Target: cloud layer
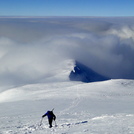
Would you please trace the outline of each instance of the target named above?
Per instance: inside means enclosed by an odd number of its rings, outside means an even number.
[[[95,71],[101,74],[111,78],[118,78],[133,79],[134,77],[134,37],[134,23],[133,25],[134,18],[17,18],[0,18],[0,83],[1,86],[6,85],[14,85],[30,83],[38,82],[42,79],[46,79],[56,74],[56,70],[60,65],[64,61],[70,59],[76,60],[80,62],[89,67]]]

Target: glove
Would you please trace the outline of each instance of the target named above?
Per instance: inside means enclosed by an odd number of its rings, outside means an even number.
[[[56,117],[54,117],[53,119],[55,122],[56,118]]]
[[[41,117],[44,118],[46,116],[44,115]]]

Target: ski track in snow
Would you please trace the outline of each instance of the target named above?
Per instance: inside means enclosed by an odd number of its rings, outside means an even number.
[[[133,92],[134,81],[124,80],[112,80],[110,81],[102,82],[86,84],[81,84],[79,83],[75,85],[71,84],[67,87],[64,87],[64,91],[61,93],[62,85],[57,85],[53,85],[53,88],[50,87],[46,88],[51,90],[44,91],[45,95],[43,100],[41,95],[41,100],[38,99],[36,100],[33,99],[25,101],[18,101],[1,103],[0,120],[0,134],[60,134],[134,134],[134,125],[133,102],[133,96],[134,90]],[[47,118],[44,118],[41,125],[40,124],[42,114],[43,110],[48,110],[48,108],[52,108],[53,104],[55,107],[54,113],[57,115],[56,125],[53,121],[53,128],[49,128]],[[43,91],[42,88],[38,86],[39,91],[42,95]],[[45,97],[47,93],[49,97]],[[33,87],[33,93],[35,90]],[[29,86],[30,90],[32,88]]]
[[[52,129],[48,128],[48,127],[46,120],[40,127],[40,124],[39,123],[35,124],[35,122],[24,123],[20,121],[15,123],[14,120],[10,120],[10,124],[12,122],[13,125],[9,124],[12,126],[8,126],[8,122],[6,126],[1,127],[1,129],[5,129],[1,131],[0,134],[31,134],[29,133],[38,134],[44,134],[42,133],[51,134],[61,134],[76,133],[83,134],[81,133],[102,134],[108,134],[106,133],[115,134],[133,134],[134,132],[134,121],[132,121],[132,118],[134,118],[134,116],[133,114],[129,115],[121,114],[119,115],[104,115],[99,117],[95,117],[90,119],[81,121],[75,120],[70,120],[70,122],[66,120],[66,123],[61,123],[60,121],[57,125],[57,127],[54,126]]]

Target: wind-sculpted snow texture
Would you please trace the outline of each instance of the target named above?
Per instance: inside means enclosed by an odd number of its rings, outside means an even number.
[[[133,122],[134,114],[134,104],[133,106],[134,98],[134,80],[107,80],[109,81],[90,83],[66,82],[42,84],[33,84],[11,89],[4,92],[0,94],[0,108],[1,106],[0,115],[0,134],[45,134],[43,133],[50,134],[87,134],[104,134],[108,133],[113,134],[134,134],[134,120]],[[44,118],[41,125],[41,116],[48,110],[54,109],[57,119],[53,124],[53,128],[49,128],[47,118]],[[5,99],[1,99],[3,95],[6,95]],[[13,94],[17,96],[13,98]]]

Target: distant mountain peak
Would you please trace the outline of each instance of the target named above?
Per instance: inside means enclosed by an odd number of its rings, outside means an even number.
[[[94,71],[88,67],[77,61],[75,61],[75,66],[73,70],[71,72],[69,76],[70,80],[73,81],[79,81],[86,82],[86,83],[90,82],[103,81],[111,79],[109,78],[104,76]]]

